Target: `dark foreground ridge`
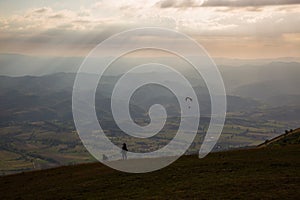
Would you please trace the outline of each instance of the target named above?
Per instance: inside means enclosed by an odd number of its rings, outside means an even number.
[[[184,156],[170,166],[155,172],[143,174],[128,174],[116,171],[105,166],[99,163],[62,167],[46,170],[25,173],[0,177],[0,199],[297,199],[300,195],[300,145],[288,145],[283,147],[279,146],[268,148],[228,151],[229,152],[212,153],[203,159],[199,159],[195,156]]]

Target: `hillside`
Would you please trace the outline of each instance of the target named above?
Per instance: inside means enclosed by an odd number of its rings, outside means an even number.
[[[98,163],[56,168],[48,170],[25,173],[0,177],[0,199],[111,199],[297,199],[300,194],[300,159],[299,155],[300,151],[299,145],[289,145],[284,147],[268,148],[245,150],[240,150],[216,153],[212,153],[203,159],[199,159],[195,156],[184,156],[168,167],[155,172],[143,174],[129,174],[118,172]]]
[[[281,146],[290,145],[300,144],[300,128],[297,129],[288,131],[287,129],[285,133],[285,134],[280,135],[270,140],[267,140],[263,143],[259,145],[258,144],[258,148],[267,147]]]
[[[72,111],[72,90],[75,74],[69,73],[58,73],[44,76],[30,76],[16,77],[0,76],[0,175],[16,173],[26,171],[90,162],[94,161],[82,145],[74,126]],[[116,145],[120,146],[125,141],[136,153],[160,148],[170,141],[178,128],[180,112],[178,101],[171,92],[163,88],[155,86],[146,86],[136,92],[131,99],[130,108],[131,115],[137,123],[144,124],[149,123],[148,109],[151,105],[160,104],[166,108],[169,117],[161,133],[152,138],[145,140],[138,140],[123,133],[116,124],[112,117],[110,99],[113,86],[119,76],[105,76],[102,81],[103,85],[99,87],[96,96],[96,109],[101,126]],[[256,100],[228,95],[227,100],[227,118],[222,134],[214,150],[219,151],[249,146],[256,146],[267,139],[275,137],[286,129],[297,127],[299,123],[299,114],[297,105],[291,109],[284,107],[269,107]],[[195,86],[195,90],[199,96],[200,102],[201,118],[198,134],[187,154],[192,154],[198,152],[210,120],[210,101],[206,90],[200,85]],[[87,74],[87,81],[93,79],[93,75]]]

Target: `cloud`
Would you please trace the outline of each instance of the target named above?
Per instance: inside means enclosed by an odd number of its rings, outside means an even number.
[[[287,5],[300,4],[300,0],[207,0],[203,5],[203,6],[210,7],[255,7],[268,6],[272,6]]]
[[[0,18],[0,52],[14,52],[21,53],[26,52],[42,54],[68,52],[71,56],[74,51],[79,51],[83,54],[87,52],[100,42],[111,35],[127,29],[148,26],[155,26],[175,29],[179,31],[190,35],[210,47],[210,50],[218,49],[218,54],[223,50],[226,45],[234,47],[235,43],[243,44],[245,49],[255,45],[258,51],[261,44],[270,45],[268,44],[283,45],[287,45],[285,52],[288,53],[287,49],[289,44],[293,48],[290,52],[299,51],[300,17],[299,19],[300,6],[291,6],[291,4],[299,1],[284,0],[284,2],[280,0],[269,1],[265,0],[238,0],[232,1],[218,0],[209,0],[204,2],[193,0],[157,0],[144,2],[132,0],[125,0],[121,3],[114,1],[106,1],[102,0],[100,4],[92,5],[78,9],[55,9],[55,7],[45,7],[32,9],[5,17]],[[202,6],[201,10],[197,9],[187,9],[191,7],[199,7]],[[288,6],[266,6],[269,5],[281,5],[281,3]],[[230,12],[237,9],[240,12]],[[256,1],[256,7],[253,6]],[[224,12],[218,12],[219,9]],[[243,48],[239,46],[235,48]],[[283,9],[287,8],[291,10]]]
[[[33,12],[38,13],[44,13],[52,10],[52,9],[48,7],[44,7],[42,8],[38,8],[34,10],[33,11]]]
[[[187,1],[181,0],[161,0],[163,1],[159,1],[156,5],[157,5],[161,8],[178,8],[197,7],[201,7],[199,6],[208,7],[255,7],[270,6],[274,6],[291,5],[300,4],[300,0],[207,0],[203,1],[195,0],[185,0]]]
[[[204,1],[205,0],[163,0],[158,2],[157,2],[156,6],[157,5],[161,8],[172,8],[170,7],[178,8],[195,7],[199,7],[203,5]]]
[[[56,19],[61,19],[65,17],[65,15],[61,14],[54,14],[56,15],[49,16],[49,18]]]

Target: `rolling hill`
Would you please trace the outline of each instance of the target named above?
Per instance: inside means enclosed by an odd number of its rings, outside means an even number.
[[[230,151],[226,152],[212,153],[203,159],[199,159],[195,156],[184,156],[169,166],[165,168],[155,172],[143,174],[127,174],[113,170],[99,163],[85,164],[61,167],[53,169],[24,173],[0,177],[0,199],[297,199],[300,194],[300,145],[288,145],[284,147],[266,148]]]
[[[281,146],[292,145],[299,145],[300,143],[300,128],[293,130],[286,130],[285,134],[280,135],[270,140],[267,140],[263,143],[259,145],[258,144],[258,148],[267,147]]]

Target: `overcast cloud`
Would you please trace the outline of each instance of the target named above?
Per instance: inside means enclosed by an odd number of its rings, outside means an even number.
[[[78,7],[78,9],[70,8],[66,5],[59,7],[50,3],[42,7],[32,7],[21,11],[16,9],[6,16],[0,16],[0,53],[10,53],[41,54],[46,55],[50,54],[81,55],[85,55],[100,42],[111,35],[127,29],[146,26],[156,26],[174,29],[190,35],[200,42],[213,56],[244,57],[266,56],[271,57],[300,57],[300,7],[299,0],[238,0],[234,1],[216,0],[203,1],[199,0],[163,0],[143,1],[125,0],[115,1],[104,0]]]
[[[290,5],[296,4],[300,4],[300,0],[206,0],[202,1],[196,0],[162,0],[157,3],[160,7],[161,8],[169,8],[173,7],[177,8],[184,7],[182,8],[193,7],[201,7],[199,6],[208,7],[254,7],[269,6]]]

